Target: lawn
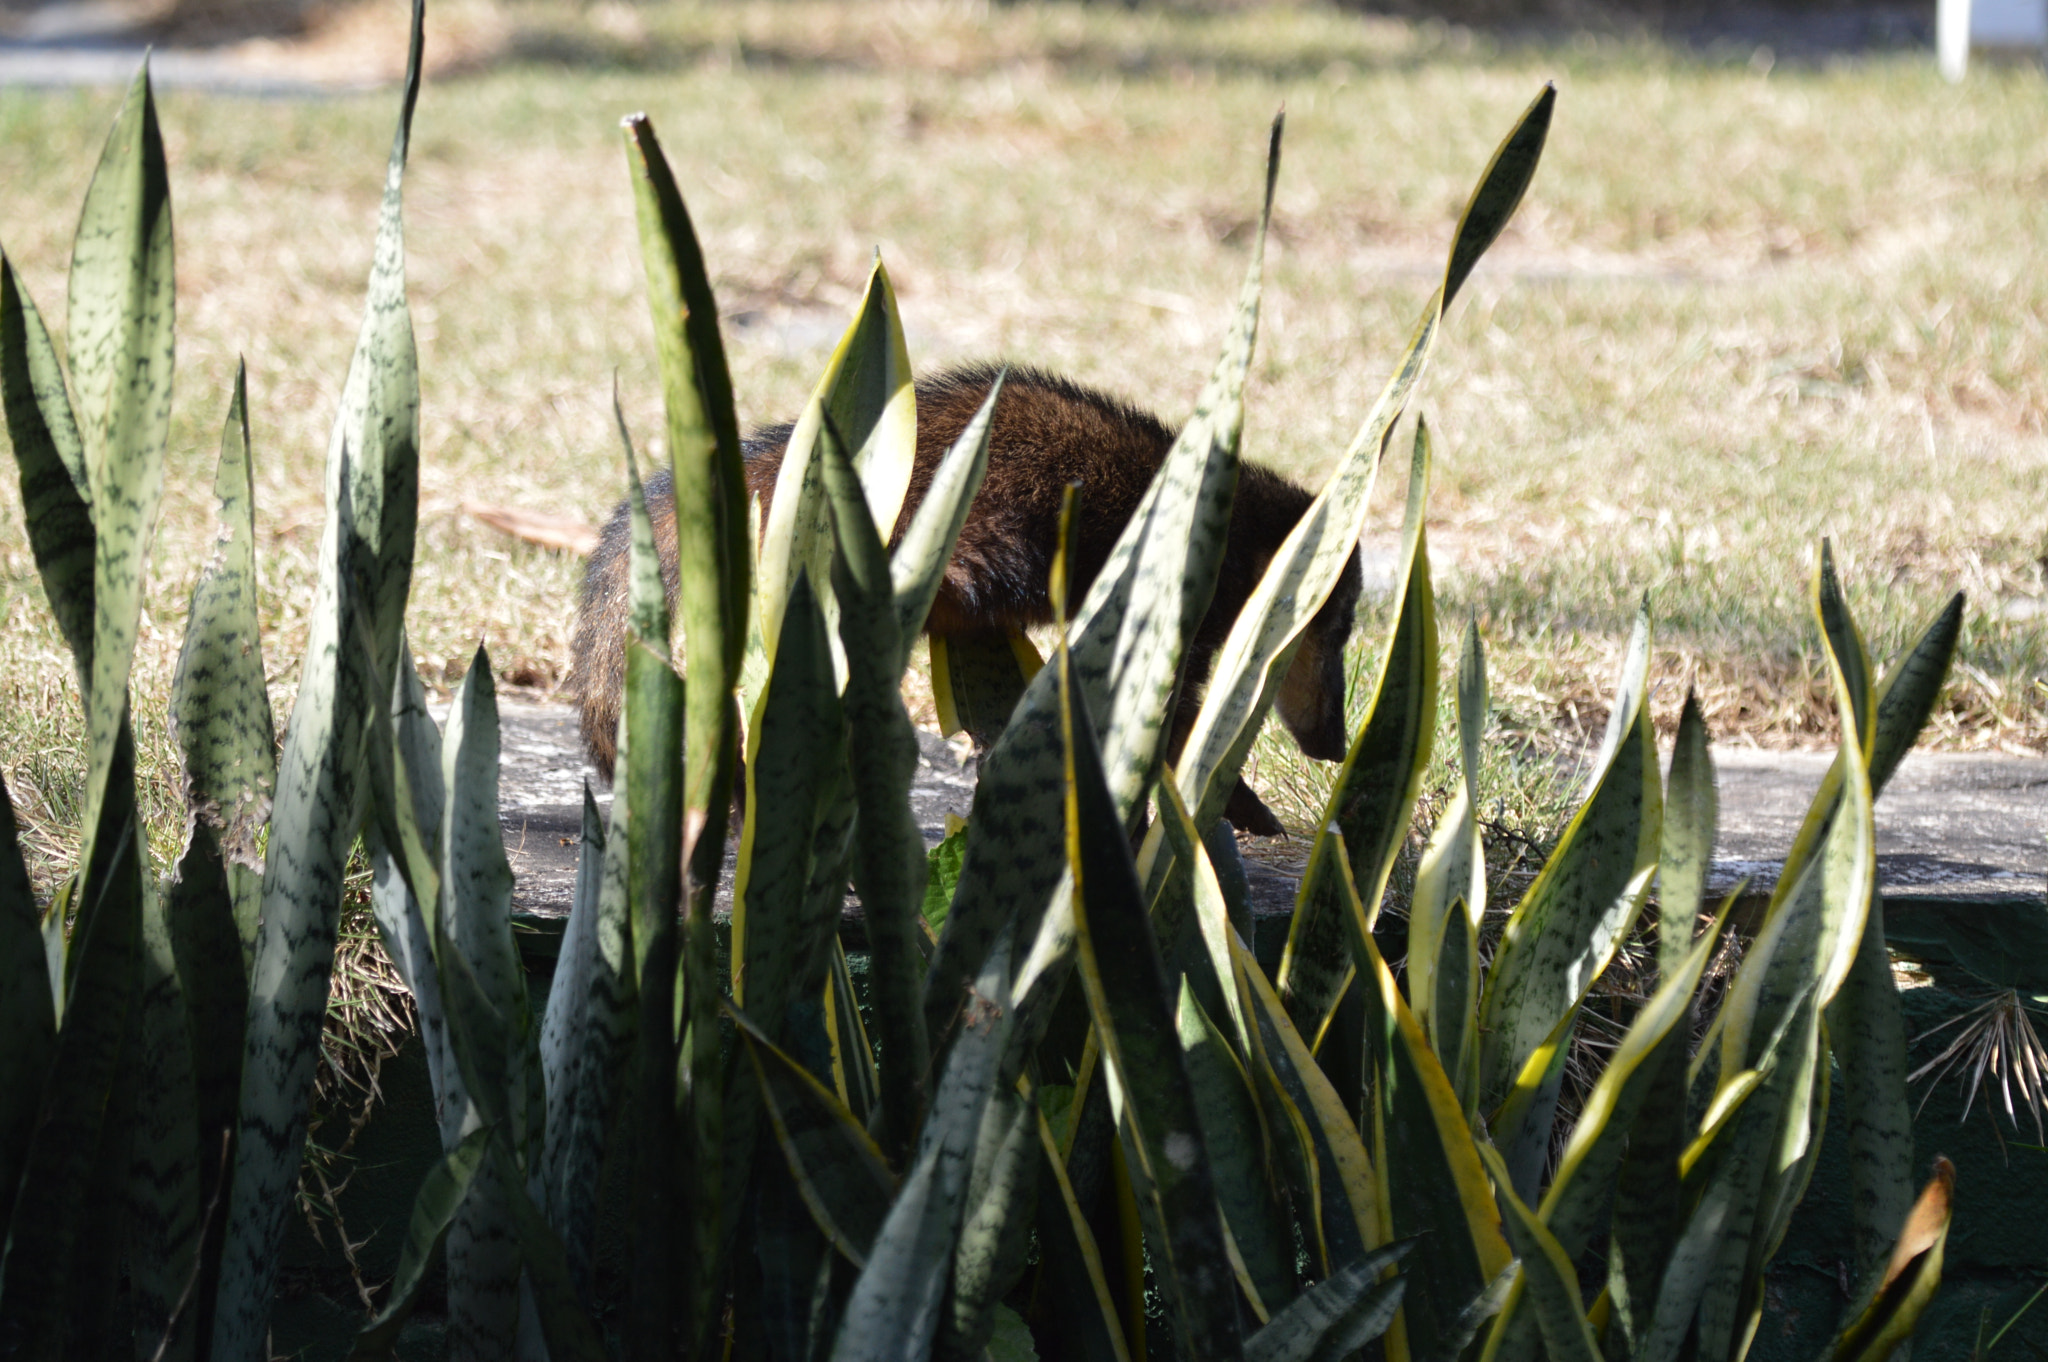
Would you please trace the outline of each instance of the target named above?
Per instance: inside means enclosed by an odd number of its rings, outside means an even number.
[[[1604,40],[1501,45],[1453,28],[1278,5],[1205,15],[957,4],[458,4],[430,12],[428,46],[444,56],[422,96],[406,193],[410,282],[422,364],[424,460],[410,639],[430,684],[452,681],[482,638],[504,682],[547,694],[565,674],[579,561],[490,531],[463,509],[476,501],[600,519],[621,491],[624,468],[609,414],[614,373],[642,442],[655,444],[659,399],[618,117],[650,112],[694,214],[719,294],[743,423],[794,417],[879,248],[896,284],[918,366],[1001,357],[1056,369],[1181,417],[1211,363],[1246,259],[1268,119],[1284,103],[1289,120],[1244,450],[1311,483],[1335,461],[1388,373],[1430,289],[1462,199],[1498,137],[1546,79],[1560,86],[1557,123],[1529,201],[1455,308],[1418,404],[1440,437],[1431,531],[1449,658],[1464,619],[1479,619],[1505,722],[1565,748],[1594,734],[1637,600],[1652,596],[1660,721],[1697,685],[1718,741],[1812,746],[1831,726],[1806,593],[1819,538],[1831,535],[1873,652],[1888,656],[1957,589],[1972,599],[1956,678],[1929,738],[1942,746],[2042,753],[2048,731],[2048,99],[2039,67],[1984,67],[1950,88],[1921,51],[1802,65]],[[148,821],[177,838],[175,763],[161,723],[189,590],[209,548],[211,471],[237,353],[249,364],[267,660],[282,721],[297,674],[321,516],[321,462],[362,299],[395,94],[264,102],[171,90],[160,94],[178,233],[179,365],[168,487],[135,675]],[[84,777],[71,667],[47,614],[10,477],[0,485],[0,757],[39,858],[60,853]],[[119,92],[0,92],[0,239],[55,328],[75,214]],[[402,54],[402,9],[383,0],[348,31],[371,50]],[[1383,560],[1398,527],[1401,476],[1389,467],[1365,545]]]

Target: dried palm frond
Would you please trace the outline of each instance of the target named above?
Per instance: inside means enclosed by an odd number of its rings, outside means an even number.
[[[2015,989],[1997,993],[1968,1012],[1932,1028],[1915,1038],[1916,1045],[1953,1026],[1963,1026],[1939,1054],[1908,1076],[1909,1084],[1930,1076],[1929,1088],[1919,1104],[1923,1108],[1935,1085],[1952,1072],[1968,1079],[1962,1119],[1967,1119],[1980,1086],[1989,1077],[2011,1123],[2018,1129],[2020,1110],[2031,1119],[2038,1142],[2044,1139],[2044,1115],[2048,1115],[2048,1052],[2035,1029],[2026,999]],[[2020,1095],[2017,1109],[2014,1100],[2015,1087]]]

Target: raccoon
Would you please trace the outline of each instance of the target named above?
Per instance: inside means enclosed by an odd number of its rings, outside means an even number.
[[[945,635],[1052,623],[1049,582],[1064,488],[1081,481],[1076,559],[1069,567],[1070,599],[1078,604],[1101,568],[1175,439],[1175,431],[1148,412],[1060,377],[1029,369],[1010,369],[992,420],[987,474],[966,519],[925,626],[927,634]],[[1169,758],[1177,757],[1199,708],[1201,689],[1215,655],[1269,562],[1312,501],[1311,494],[1266,468],[1242,464],[1213,601],[1189,645],[1183,683],[1170,736]],[[572,684],[580,694],[582,735],[595,768],[611,779],[623,682],[630,521],[624,502],[614,511],[588,564],[573,645]],[[1276,707],[1304,754],[1332,762],[1345,756],[1343,651],[1352,629],[1362,578],[1356,553],[1310,626],[1277,695]],[[897,531],[898,537],[931,485],[938,462],[973,419],[1000,370],[974,365],[923,378],[916,385],[917,436],[915,462]],[[742,443],[749,492],[769,502],[793,426],[761,428]],[[672,483],[664,471],[647,480],[646,492],[671,610],[677,589]],[[1241,780],[1224,811],[1234,826],[1261,835],[1282,835],[1281,823]]]

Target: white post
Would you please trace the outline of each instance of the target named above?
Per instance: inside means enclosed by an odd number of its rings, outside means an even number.
[[[1937,47],[1939,68],[1945,79],[1952,83],[1959,83],[1967,73],[1973,0],[1939,0],[1937,12]]]

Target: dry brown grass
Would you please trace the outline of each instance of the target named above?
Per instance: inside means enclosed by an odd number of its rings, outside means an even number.
[[[1660,619],[1657,714],[1700,685],[1720,740],[1825,742],[1829,724],[1804,601],[1814,543],[1831,533],[1874,650],[1887,655],[1955,588],[1973,595],[1962,671],[1932,732],[1939,743],[2040,752],[2046,743],[2048,521],[2048,109],[2039,72],[1997,68],[1952,89],[1917,54],[1770,73],[1615,43],[1496,49],[1454,29],[1278,5],[1179,14],[956,3],[462,4],[433,7],[429,51],[449,55],[422,101],[407,192],[411,290],[423,366],[425,461],[411,635],[430,683],[456,675],[481,636],[506,680],[546,693],[565,672],[578,561],[507,539],[460,511],[471,500],[599,520],[623,478],[607,405],[617,370],[634,428],[653,445],[659,399],[616,118],[645,106],[664,136],[716,276],[743,422],[794,415],[879,246],[895,277],[919,365],[1001,356],[1047,365],[1178,414],[1206,372],[1242,268],[1267,118],[1284,101],[1290,117],[1246,451],[1308,479],[1330,466],[1383,379],[1426,293],[1462,197],[1498,135],[1545,78],[1561,83],[1559,122],[1529,202],[1455,311],[1420,404],[1443,438],[1432,527],[1446,622],[1477,614],[1487,632],[1496,692],[1530,724],[1596,731],[1636,597],[1651,589]],[[158,733],[185,600],[205,548],[213,451],[236,353],[249,361],[267,653],[285,715],[313,579],[322,453],[358,316],[394,99],[389,92],[294,104],[168,93],[161,100],[179,228],[180,367],[169,484],[137,677],[139,730]],[[71,229],[114,95],[0,92],[0,237],[55,326]],[[75,798],[78,720],[8,485],[0,492],[1,748],[41,827]],[[400,5],[334,16],[280,59],[348,75],[353,54],[400,51]],[[1367,547],[1390,544],[1400,501],[1384,488]],[[171,783],[156,781],[152,825],[175,829]]]

